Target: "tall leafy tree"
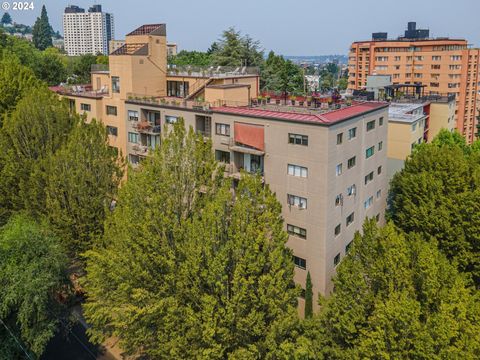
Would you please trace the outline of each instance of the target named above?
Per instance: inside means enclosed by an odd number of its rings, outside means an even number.
[[[18,103],[14,111],[5,118],[0,134],[0,223],[5,222],[10,214],[18,211],[25,210],[36,215],[44,213],[46,202],[45,185],[46,187],[45,168],[47,159],[52,155],[66,142],[71,131],[79,123],[79,117],[71,113],[66,103],[59,100],[57,95],[45,88],[39,88],[30,90]]]
[[[285,246],[287,236],[282,229],[281,207],[274,195],[257,177],[244,177],[232,198],[229,183],[214,160],[210,142],[204,142],[191,128],[187,133],[182,120],[171,130],[153,156],[144,163],[138,172],[132,172],[128,182],[121,188],[117,207],[107,222],[104,240],[105,246],[88,252],[86,289],[89,295],[85,308],[85,315],[92,326],[90,333],[96,342],[112,335],[120,337],[123,347],[128,353],[156,358],[240,359],[277,358],[272,355],[293,347],[291,335],[297,325],[296,306],[297,291],[293,283],[293,266],[290,252]]]
[[[260,47],[260,42],[253,40],[249,35],[242,36],[240,32],[231,27],[223,32],[221,37],[217,43],[212,44],[211,52],[212,54],[212,61],[214,65],[227,66],[260,66],[263,62],[263,51]]]
[[[362,235],[356,234],[352,250],[339,266],[334,280],[335,292],[322,306],[322,312],[313,322],[317,324],[308,330],[318,358],[331,359],[450,359],[454,358],[469,359],[477,358],[480,351],[480,303],[478,295],[474,289],[468,287],[468,282],[435,246],[416,235],[406,236],[397,232],[391,223],[382,229],[378,229],[374,220],[368,220],[364,226]]]
[[[480,216],[480,153],[478,145],[468,146],[460,134],[453,133],[443,130],[431,144],[424,144],[417,146],[413,154],[405,163],[404,169],[393,177],[391,184],[389,201],[391,217],[397,226],[406,232],[418,233],[426,238],[433,237],[438,242],[438,246],[451,260],[456,262],[461,270],[471,274],[476,284],[480,285]]]
[[[313,315],[313,296],[312,285],[310,273],[309,271],[307,274],[305,292],[305,304],[304,315],[306,319],[312,317]]]
[[[89,123],[81,123],[73,129],[67,143],[48,159],[45,169],[46,197],[45,215],[56,231],[64,241],[71,253],[78,254],[90,248],[95,240],[103,234],[103,224],[110,206],[115,198],[122,173],[119,161],[116,154],[108,144],[108,137],[104,126],[94,120]]]
[[[61,294],[65,294],[68,290],[66,279],[67,257],[57,237],[46,227],[38,224],[24,215],[19,215],[12,218],[0,231],[0,283],[2,287],[0,294],[0,339],[2,355],[10,354],[12,359],[25,357],[23,350],[31,351],[38,356],[42,353],[48,342],[54,335],[63,311],[62,306],[57,300]]]
[[[182,66],[186,65],[203,66],[207,66],[211,65],[212,60],[210,54],[204,52],[196,51],[190,51],[182,50],[176,56],[172,56],[168,58],[169,64],[179,65]]]
[[[0,21],[0,24],[4,25],[9,24],[13,23],[12,22],[12,19],[9,13],[7,12],[5,12],[2,17]]]
[[[36,48],[40,50],[44,50],[53,45],[52,40],[53,30],[49,22],[47,11],[45,5],[43,5],[41,11],[41,15],[37,19],[33,27],[32,32],[33,38],[33,42]]]

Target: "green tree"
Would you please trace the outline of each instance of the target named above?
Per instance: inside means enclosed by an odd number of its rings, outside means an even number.
[[[38,88],[30,91],[18,102],[16,108],[10,115],[5,117],[3,127],[0,132],[0,224],[4,223],[13,212],[24,210],[36,215],[44,212],[46,204],[45,188],[46,184],[45,173],[46,160],[52,155],[66,142],[71,131],[79,123],[79,117],[71,113],[66,102],[59,100],[57,95],[45,88]]]
[[[65,294],[68,289],[66,279],[67,258],[59,241],[47,227],[39,225],[23,215],[19,215],[12,218],[0,231],[0,281],[2,288],[0,295],[0,320],[2,320],[0,335],[0,340],[3,356],[5,349],[15,356],[20,352],[20,348],[3,325],[7,326],[15,335],[19,335],[23,343],[38,356],[42,353],[49,340],[54,336],[62,313],[62,307],[56,299],[61,293]]]
[[[70,80],[75,83],[79,83],[84,84],[91,82],[91,68],[93,64],[97,64],[97,56],[90,54],[86,54],[79,56],[70,58],[68,66],[68,72],[71,77]]]
[[[242,36],[240,32],[231,27],[223,32],[221,38],[216,44],[212,52],[212,62],[214,65],[227,66],[260,66],[263,62],[263,50],[261,50],[259,42],[254,40],[248,35]]]
[[[48,16],[45,5],[42,5],[41,16],[37,18],[32,30],[33,40],[32,38],[34,44],[36,48],[40,50],[44,50],[47,48],[52,46],[52,39],[53,31],[51,26],[49,22]]]
[[[169,64],[172,64],[182,66],[188,65],[199,66],[207,66],[211,65],[212,60],[210,54],[198,51],[190,51],[182,50],[176,56],[172,56],[168,58]]]
[[[305,304],[304,315],[306,319],[311,318],[313,315],[313,298],[312,285],[310,273],[309,271],[307,274],[305,292]]]
[[[416,147],[412,155],[405,163],[404,169],[395,175],[392,180],[389,198],[390,215],[397,226],[406,232],[419,233],[425,238],[434,237],[438,242],[439,249],[450,259],[458,264],[459,269],[472,275],[476,285],[480,284],[480,216],[480,177],[480,147],[472,146],[467,146],[461,135],[444,130],[429,144],[423,144]]]
[[[129,353],[154,358],[243,359],[272,358],[270,354],[278,354],[286,348],[291,350],[293,345],[291,337],[298,322],[296,311],[296,297],[298,292],[293,283],[293,266],[290,252],[285,246],[287,236],[283,229],[280,205],[273,194],[259,177],[245,176],[241,181],[233,198],[229,183],[214,160],[210,142],[206,142],[190,128],[187,133],[182,119],[173,127],[151,158],[145,161],[138,172],[134,172],[120,191],[117,207],[106,223],[104,246],[88,252],[86,289],[89,294],[84,313],[92,327],[89,331],[93,340],[98,341],[112,335],[120,337],[123,349]]]
[[[3,122],[3,115],[7,112],[11,111],[16,105],[19,100],[24,96],[25,92],[40,86],[40,81],[38,81],[31,70],[21,65],[16,57],[9,57],[5,56],[0,61],[0,129]]]
[[[272,51],[270,51],[264,64],[261,69],[261,89],[264,90],[274,91],[283,93],[286,100],[288,93],[304,93],[304,82],[302,69],[289,60],[285,60],[282,56],[277,55]]]
[[[0,23],[1,25],[12,24],[12,19],[9,13],[7,12],[5,12],[2,17],[0,21]]]
[[[47,49],[41,53],[37,61],[33,67],[37,77],[44,81],[49,85],[57,85],[66,80],[67,74],[64,58],[60,53],[58,49],[52,47]]]
[[[115,198],[122,173],[116,153],[108,144],[108,137],[104,126],[94,120],[88,124],[81,123],[73,129],[67,143],[50,157],[45,168],[46,180],[46,186],[44,190],[46,197],[45,215],[54,229],[61,237],[72,254],[78,254],[91,248],[95,239],[101,237],[103,230],[103,225],[109,208]]]
[[[365,222],[362,235],[356,234],[352,250],[339,266],[334,281],[335,291],[331,297],[322,304],[322,313],[314,320],[315,325],[308,330],[315,352],[325,359],[472,359],[477,358],[480,351],[480,303],[478,295],[474,289],[468,287],[468,282],[431,243],[416,235],[406,236],[396,231],[391,223],[382,229],[378,229],[374,220]]]

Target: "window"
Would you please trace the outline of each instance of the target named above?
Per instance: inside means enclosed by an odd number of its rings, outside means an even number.
[[[375,216],[376,222],[378,222],[380,221],[380,213],[379,213]]]
[[[290,175],[298,177],[307,178],[308,174],[308,169],[305,167],[300,166],[296,165],[288,164],[288,175]]]
[[[338,164],[336,167],[336,175],[339,176],[342,174],[342,164]]]
[[[356,185],[354,184],[350,186],[347,189],[347,195],[349,196],[356,195]]]
[[[373,130],[375,127],[375,120],[373,120],[368,122],[367,123],[366,130],[367,132]]]
[[[287,230],[288,234],[299,237],[303,239],[306,239],[306,229],[296,226],[289,224],[287,224]]]
[[[216,123],[216,133],[217,135],[230,136],[230,124]]]
[[[355,156],[353,157],[349,159],[348,158],[347,164],[347,168],[350,169],[356,165],[356,158]]]
[[[440,61],[441,60],[441,56],[432,56],[432,61]]]
[[[384,117],[380,117],[379,120],[379,126],[383,126],[384,121]]]
[[[119,77],[115,76],[112,76],[112,92],[117,93],[121,92],[120,91],[120,81]]]
[[[337,145],[342,144],[343,140],[343,133],[339,133],[338,135],[337,133]]]
[[[374,155],[374,149],[375,147],[373,146],[367,149],[366,150],[366,157],[367,159]]]
[[[81,110],[84,111],[91,111],[91,105],[89,104],[81,103],[80,106]]]
[[[108,136],[109,135],[116,136],[118,135],[118,131],[117,127],[109,126],[106,127],[107,131]]]
[[[376,194],[376,198],[379,199],[381,196],[381,190],[382,189],[378,190]]]
[[[131,121],[138,121],[139,117],[138,119],[138,111],[128,110],[128,119]]]
[[[346,221],[346,225],[347,227],[354,222],[354,213],[352,212],[351,214],[347,216]]]
[[[215,150],[215,157],[216,161],[228,164],[230,163],[230,153],[225,151],[217,150]]]
[[[401,60],[401,56],[395,56],[394,59],[394,61],[400,61]]]
[[[375,173],[371,172],[369,174],[365,176],[365,185],[366,185],[371,181],[373,180],[374,174]]]
[[[293,256],[294,260],[294,265],[302,269],[306,269],[306,260],[302,258],[295,256]]]
[[[302,209],[306,209],[307,207],[307,199],[299,196],[288,194],[287,195],[287,202],[290,206],[294,206],[299,208]]]
[[[349,254],[349,250],[350,251],[353,244],[353,241],[351,241],[346,245],[345,250],[346,255],[348,252]]]
[[[178,118],[179,117],[175,116],[165,115],[165,122],[168,124],[175,124],[177,122]]]
[[[335,202],[335,206],[339,206],[343,205],[343,196],[344,195],[340,194],[336,196]]]
[[[417,123],[413,123],[411,127],[412,132],[416,131],[417,125]]]
[[[131,143],[137,144],[138,143],[139,135],[138,133],[130,132],[128,134],[128,142]]]
[[[137,165],[140,161],[140,160],[139,156],[131,154],[129,154],[129,162],[134,165]]]
[[[382,172],[382,166],[379,166],[377,169],[377,173],[379,176]]]
[[[341,230],[341,224],[338,224],[335,228],[334,232],[335,236],[338,236],[340,234]]]
[[[378,144],[378,151],[381,151],[383,148],[383,141],[380,141]]]
[[[106,108],[106,114],[108,115],[112,115],[116,116],[117,114],[117,108],[118,107],[114,106],[107,105]]]
[[[308,146],[308,136],[304,135],[295,134],[289,133],[289,143],[292,144],[307,146]]]
[[[341,256],[339,252],[334,258],[334,266],[337,266],[340,262]]]
[[[348,139],[350,140],[355,138],[356,136],[356,129],[358,128],[354,127],[356,128],[352,128],[348,130]]]
[[[373,203],[373,196],[370,196],[364,203],[364,208],[367,209],[371,207]]]

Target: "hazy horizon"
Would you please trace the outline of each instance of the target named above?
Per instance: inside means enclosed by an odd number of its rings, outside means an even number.
[[[145,23],[167,23],[167,41],[178,43],[179,49],[204,51],[220,36],[221,32],[231,26],[261,42],[263,48],[267,51],[272,50],[282,55],[297,56],[343,55],[347,53],[349,46],[353,41],[369,40],[372,32],[383,31],[388,32],[389,37],[395,37],[402,34],[408,21],[416,21],[419,28],[429,28],[431,36],[446,36],[467,39],[473,46],[480,46],[480,33],[477,19],[480,8],[480,2],[476,0],[459,0],[455,3],[443,1],[425,0],[405,0],[400,3],[393,0],[386,0],[382,3],[371,0],[345,0],[340,3],[322,3],[312,0],[307,0],[300,4],[278,0],[263,0],[262,3],[252,0],[230,3],[218,0],[190,1],[175,3],[160,4],[153,0],[139,0],[135,2],[105,0],[95,2],[102,5],[104,11],[113,13],[115,21],[115,39],[122,39],[128,32]],[[8,11],[15,22],[32,25],[39,13],[42,5],[46,6],[50,21],[55,31],[62,31],[62,15],[65,7],[71,3],[87,9],[94,1],[84,0],[50,0],[38,1],[34,0],[35,10],[21,11]],[[451,11],[454,3],[456,11]]]

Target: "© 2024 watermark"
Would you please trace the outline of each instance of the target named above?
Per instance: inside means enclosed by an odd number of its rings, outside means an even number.
[[[34,2],[32,1],[3,1],[1,6],[3,11],[9,11],[7,10],[16,11],[26,11],[33,10],[35,9]]]

